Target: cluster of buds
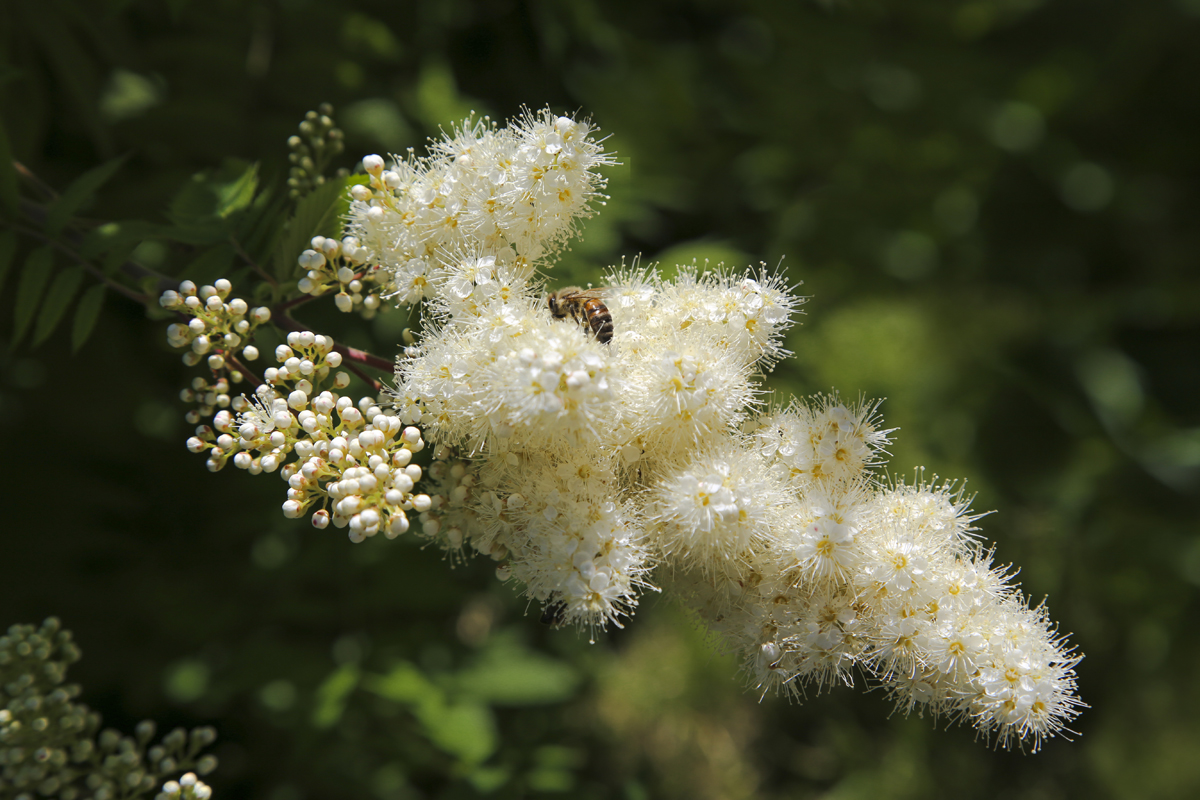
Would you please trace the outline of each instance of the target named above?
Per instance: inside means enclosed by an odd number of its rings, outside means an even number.
[[[184,419],[193,426],[221,411],[237,405],[239,399],[231,395],[231,385],[242,383],[247,378],[237,358],[250,362],[258,360],[259,350],[251,343],[257,328],[271,319],[270,309],[264,306],[252,308],[242,298],[230,297],[232,286],[227,279],[219,279],[212,284],[198,287],[191,281],[183,281],[177,290],[167,290],[160,296],[159,305],[189,319],[185,322],[174,322],[166,329],[170,346],[187,350],[182,359],[187,366],[207,365],[210,376],[196,376],[189,387],[180,391],[180,399],[191,406]]]
[[[429,511],[430,497],[412,491],[423,474],[420,466],[410,461],[426,446],[417,427],[405,426],[400,417],[386,414],[370,396],[355,400],[321,387],[329,384],[342,389],[351,382],[347,372],[332,372],[343,362],[330,337],[307,331],[292,331],[274,353],[280,366],[268,368],[254,398],[237,397],[232,412],[224,409],[216,413],[212,427],[201,426],[187,444],[192,452],[207,453],[209,470],[219,471],[231,458],[235,466],[254,474],[279,472],[289,486],[283,512],[288,518],[297,518],[312,510],[311,523],[320,530],[332,523],[339,528],[348,528],[351,541],[360,542],[381,532],[391,539],[409,530],[408,511]]]
[[[152,746],[156,726],[149,719],[138,724],[133,738],[110,728],[98,733],[101,716],[76,700],[81,687],[65,682],[68,665],[80,659],[80,651],[56,618],[48,618],[40,627],[14,624],[0,640],[0,797],[29,800],[37,796],[76,800],[87,798],[133,798],[143,796],[161,783],[164,777],[190,767],[204,775],[216,768],[216,757],[199,754],[215,740],[215,731],[209,727],[196,728],[190,733],[176,728]]]
[[[297,287],[302,293],[320,297],[337,287],[334,297],[336,308],[345,313],[358,310],[366,318],[371,318],[380,307],[380,299],[376,289],[380,281],[389,281],[391,275],[367,264],[372,255],[354,236],[348,236],[340,239],[318,236],[312,239],[310,248],[302,252],[298,259],[298,265],[307,272],[298,282]]]
[[[257,327],[271,319],[271,313],[268,307],[251,308],[242,298],[229,299],[232,287],[227,279],[219,279],[212,285],[197,286],[191,281],[183,281],[178,290],[167,290],[160,297],[159,306],[191,318],[185,323],[172,323],[167,330],[169,344],[174,347],[190,349],[182,358],[188,366],[198,365],[204,358],[211,371],[218,372],[224,370],[231,355],[240,349],[242,357],[249,361],[257,359],[258,351],[250,342]]]
[[[209,800],[212,796],[212,789],[197,777],[195,773],[188,772],[182,775],[178,781],[168,781],[164,783],[160,792],[154,800]]]
[[[316,111],[309,111],[299,126],[299,134],[288,138],[290,168],[288,182],[291,197],[299,198],[325,182],[324,169],[332,158],[342,153],[344,149],[344,134],[334,124],[332,105],[323,102]]]

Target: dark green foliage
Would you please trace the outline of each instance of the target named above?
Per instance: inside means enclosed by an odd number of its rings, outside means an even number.
[[[164,781],[193,768],[205,775],[217,766],[214,757],[199,755],[216,738],[212,728],[196,728],[190,734],[180,728],[170,732],[157,744],[151,745],[156,726],[149,719],[138,724],[135,737],[123,736],[112,728],[99,732],[100,715],[74,700],[82,693],[78,685],[65,683],[67,667],[80,659],[80,651],[56,618],[49,618],[38,628],[32,625],[12,625],[0,640],[0,797],[29,800],[35,796],[71,799],[122,800],[143,797],[158,791]]]
[[[34,251],[27,257],[21,272],[16,294],[16,307],[12,335],[13,343],[19,342],[34,319],[44,292],[52,274],[54,258],[52,249],[48,246],[43,246]]]
[[[0,8],[0,145],[57,192],[124,152],[121,170],[72,211],[56,241],[134,293],[157,297],[157,276],[128,279],[130,264],[200,281],[227,276],[240,294],[256,279],[242,252],[282,285],[296,278],[295,248],[336,221],[337,172],[368,152],[402,152],[470,110],[502,119],[525,105],[591,114],[625,164],[611,173],[610,200],[550,276],[554,285],[585,284],[623,256],[779,263],[814,297],[771,384],[781,392],[887,396],[881,412],[899,430],[892,465],[970,479],[985,534],[1082,649],[1080,739],[1053,742],[1036,758],[992,751],[960,729],[888,715],[884,698],[837,691],[796,706],[744,694],[731,664],[652,596],[629,624],[591,646],[569,633],[543,630],[481,561],[455,567],[403,540],[356,545],[280,516],[281,482],[229,472],[213,476],[187,451],[178,393],[193,378],[161,344],[165,323],[114,290],[79,293],[70,345],[61,329],[33,352],[14,341],[34,327],[72,257],[44,249],[53,197],[0,162],[0,262],[14,265],[0,300],[0,420],[20,474],[0,538],[0,608],[13,620],[61,614],[87,645],[88,659],[76,667],[93,703],[122,728],[143,717],[220,728],[222,767],[210,780],[219,798],[542,796],[735,798],[860,797],[1191,797],[1200,792],[1200,695],[1194,686],[1200,582],[1200,368],[1200,204],[1195,75],[1200,73],[1200,5],[1193,0],[1101,4],[1079,0],[672,2],[171,2],[108,3],[56,0]],[[405,314],[382,315],[368,325],[314,302],[297,312],[311,326],[387,358],[395,354]],[[346,148],[299,181],[295,123],[329,100]],[[512,641],[521,657],[497,666],[488,654]]]

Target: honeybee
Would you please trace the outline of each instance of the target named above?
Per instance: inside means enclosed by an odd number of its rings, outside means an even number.
[[[584,290],[577,287],[567,287],[549,294],[546,299],[551,315],[557,319],[572,318],[578,323],[589,328],[596,340],[603,344],[609,343],[613,336],[613,326],[611,314],[602,300],[603,290],[595,289]]]
[[[540,616],[540,622],[544,625],[552,627],[558,627],[565,621],[567,609],[566,603],[561,600],[555,600],[553,599],[545,605]]]

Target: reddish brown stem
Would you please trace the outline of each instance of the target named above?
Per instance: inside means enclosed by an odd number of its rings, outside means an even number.
[[[243,375],[247,379],[253,383],[255,390],[264,383],[258,373],[248,368],[238,359],[230,353],[225,356],[226,362]]]
[[[382,382],[372,378],[365,373],[353,364],[344,362],[342,366],[347,370],[351,372],[365,382],[371,387],[373,392],[378,393],[382,388]]]

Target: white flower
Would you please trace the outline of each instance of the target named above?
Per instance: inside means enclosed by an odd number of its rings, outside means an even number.
[[[795,568],[799,570],[804,580],[823,581],[833,579],[844,580],[859,560],[859,552],[855,545],[855,529],[850,525],[827,516],[820,516],[810,521],[799,533],[799,540],[791,554]]]

